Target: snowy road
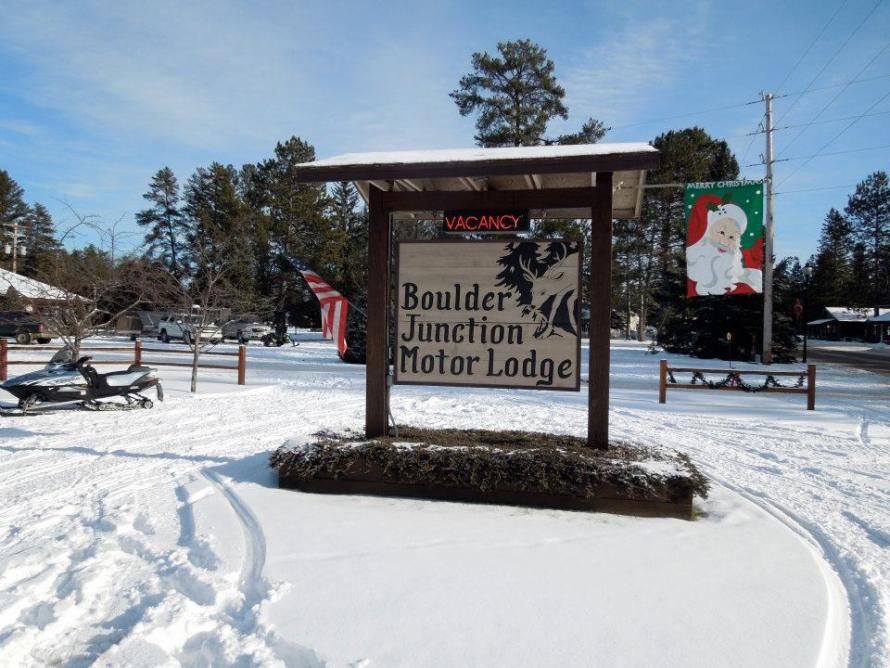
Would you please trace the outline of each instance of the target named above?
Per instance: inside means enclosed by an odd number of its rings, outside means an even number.
[[[319,497],[275,490],[267,465],[268,453],[286,439],[325,429],[363,425],[363,368],[339,364],[328,343],[307,343],[298,348],[250,349],[249,388],[236,388],[225,373],[209,372],[197,398],[184,393],[185,372],[163,369],[170,400],[151,411],[92,413],[69,411],[0,421],[0,652],[4,665],[341,665],[368,658],[366,665],[410,665],[412,624],[408,623],[401,653],[386,638],[362,636],[362,622],[394,611],[339,606],[327,599],[334,593],[374,602],[382,595],[373,585],[396,587],[384,564],[393,562],[406,583],[392,595],[408,610],[414,604],[414,564],[397,556],[426,536],[435,560],[463,563],[481,541],[511,527],[504,540],[518,543],[500,556],[515,555],[517,572],[541,556],[539,540],[523,541],[524,531],[555,535],[553,562],[583,569],[610,544],[612,560],[598,565],[622,571],[621,560],[646,548],[664,554],[666,580],[690,583],[669,561],[675,553],[687,564],[697,558],[675,534],[702,548],[749,555],[755,575],[788,591],[759,592],[761,607],[781,617],[783,597],[798,616],[776,631],[773,656],[764,656],[761,665],[830,665],[848,649],[849,666],[889,665],[887,623],[890,600],[890,388],[880,376],[840,369],[820,373],[819,411],[807,413],[799,397],[737,395],[732,393],[672,393],[666,406],[655,403],[656,359],[633,344],[613,346],[612,434],[685,450],[715,479],[793,529],[762,518],[737,496],[720,490],[701,507],[706,516],[696,523],[657,524],[657,520],[427,503],[418,501]],[[516,427],[584,433],[586,394],[469,391],[397,387],[392,396],[396,420],[425,425]],[[820,569],[808,553],[821,554],[843,583],[845,600],[833,601],[829,577],[820,593],[805,588]],[[700,665],[717,650],[699,639],[675,652],[678,664]],[[466,663],[479,665],[497,639],[486,635],[464,650]],[[332,591],[322,574],[342,579],[366,566],[369,580]],[[412,521],[432,516],[466,542],[447,540]],[[670,609],[671,585],[646,605],[654,620]],[[825,618],[811,621],[791,593],[811,595]],[[757,571],[757,553],[784,546],[770,564],[774,573]],[[744,564],[727,560],[724,569],[728,581],[745,582]],[[380,552],[404,519],[412,535]],[[338,614],[355,625],[347,637],[338,638]],[[744,601],[744,593],[716,581],[712,586]],[[527,666],[556,648],[525,655]],[[478,554],[462,566],[467,573],[480,564]],[[613,644],[623,650],[621,629],[615,627]],[[755,603],[734,614],[756,616]],[[798,633],[797,644],[781,640],[784,633]],[[348,661],[336,652],[356,647]]]

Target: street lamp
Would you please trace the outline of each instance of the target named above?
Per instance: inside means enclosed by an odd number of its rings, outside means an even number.
[[[803,358],[803,363],[807,363],[807,345],[808,337],[807,320],[808,294],[810,282],[814,271],[812,264],[807,263],[803,269],[805,279],[804,284],[804,305],[802,322],[803,322],[804,335]]]

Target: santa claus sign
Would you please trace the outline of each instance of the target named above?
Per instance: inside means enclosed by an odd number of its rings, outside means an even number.
[[[763,241],[763,188],[761,182],[741,181],[724,182],[688,184],[686,188],[685,201],[687,220],[686,260],[687,264],[687,297],[762,293]]]

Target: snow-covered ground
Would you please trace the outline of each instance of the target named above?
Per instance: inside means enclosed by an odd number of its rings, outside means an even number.
[[[148,411],[94,413],[69,410],[0,419],[0,665],[238,665],[336,666],[581,665],[890,666],[888,627],[890,604],[890,387],[885,376],[827,365],[819,369],[817,412],[806,412],[804,396],[672,391],[665,406],[657,404],[657,360],[637,343],[613,342],[611,434],[688,452],[716,483],[710,499],[697,503],[702,517],[689,521],[384,498],[312,495],[277,489],[267,463],[269,452],[286,440],[327,428],[363,427],[364,367],[340,364],[330,343],[307,338],[296,348],[249,347],[247,387],[234,385],[234,371],[203,371],[197,397],[187,394],[187,369],[160,367],[168,401]],[[396,386],[392,401],[396,421],[427,426],[518,428],[584,434],[586,394]]]

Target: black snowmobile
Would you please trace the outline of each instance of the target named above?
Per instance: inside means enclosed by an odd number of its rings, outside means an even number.
[[[158,400],[163,401],[163,390],[154,368],[132,365],[127,370],[100,374],[89,363],[92,358],[87,355],[75,360],[71,349],[65,348],[54,355],[44,369],[7,380],[0,387],[14,395],[18,400],[18,410],[6,408],[0,410],[5,415],[25,414],[42,404],[78,403],[84,408],[94,410],[118,410],[132,408],[152,408],[153,402],[141,393],[154,386]],[[100,400],[123,397],[126,404]]]

